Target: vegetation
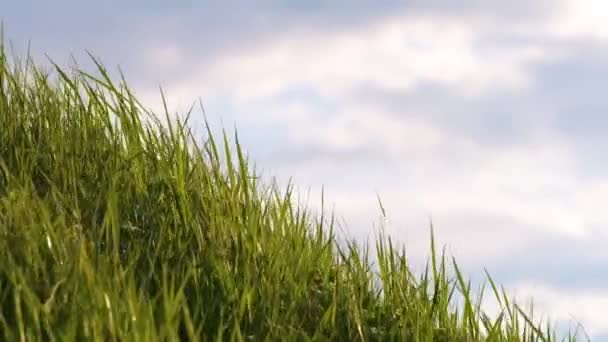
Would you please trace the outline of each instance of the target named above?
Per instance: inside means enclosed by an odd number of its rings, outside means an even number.
[[[204,142],[195,140],[185,120],[173,119],[165,111],[164,122],[138,102],[124,80],[113,81],[102,64],[92,57],[98,68],[91,73],[77,69],[67,71],[55,65],[45,70],[28,59],[9,58],[4,47],[0,49],[0,339],[8,341],[121,340],[302,340],[505,341],[557,341],[555,330],[522,311],[488,276],[487,291],[498,300],[503,310],[494,318],[481,311],[483,288],[474,292],[453,261],[435,250],[431,234],[431,252],[426,272],[415,276],[410,270],[404,251],[394,247],[389,237],[379,232],[370,258],[369,248],[352,242],[341,248],[336,242],[332,215],[312,213],[292,200],[292,186],[282,192],[276,184],[263,184],[252,170],[237,140],[233,145],[225,135],[215,140],[208,126]]]

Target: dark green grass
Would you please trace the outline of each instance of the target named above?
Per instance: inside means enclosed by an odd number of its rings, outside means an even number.
[[[0,340],[13,341],[57,340],[107,341],[186,340],[268,340],[553,341],[558,339],[553,328],[526,314],[488,277],[487,292],[501,303],[502,310],[497,317],[489,317],[480,310],[482,291],[473,290],[454,262],[436,251],[432,241],[427,272],[412,275],[404,252],[394,247],[390,239],[379,232],[373,249],[377,253],[372,259],[365,248],[351,243],[340,249],[334,237],[333,215],[314,215],[294,202],[291,188],[282,191],[274,184],[260,184],[238,142],[231,145],[225,135],[215,141],[208,128],[206,140],[198,141],[191,135],[185,120],[172,119],[164,112],[163,123],[138,102],[123,80],[113,81],[100,62],[92,73],[55,67],[45,71],[28,60],[9,59],[3,47],[0,54]]]

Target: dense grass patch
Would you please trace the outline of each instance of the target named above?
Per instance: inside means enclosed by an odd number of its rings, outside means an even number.
[[[188,130],[187,120],[171,119],[165,112],[166,124],[139,103],[123,79],[114,82],[100,63],[92,73],[55,67],[47,71],[28,60],[9,59],[4,48],[0,48],[0,339],[9,341],[62,340],[378,340],[433,341],[556,341],[555,331],[519,309],[488,277],[487,292],[501,303],[502,313],[490,318],[480,308],[482,291],[473,291],[452,260],[437,252],[432,241],[427,271],[418,276],[411,272],[404,252],[393,247],[391,239],[379,233],[374,247],[376,257],[368,257],[368,249],[351,242],[341,249],[335,240],[332,216],[314,215],[293,201],[291,188],[282,191],[275,184],[262,184],[251,169],[235,135],[236,144],[230,144],[225,135],[215,140],[208,128],[205,142],[197,141]]]

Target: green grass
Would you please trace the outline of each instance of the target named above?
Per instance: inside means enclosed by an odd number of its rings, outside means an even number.
[[[186,120],[174,119],[167,112],[158,117],[138,102],[122,77],[114,82],[104,67],[94,59],[97,68],[91,72],[39,67],[29,59],[9,58],[3,45],[0,56],[0,341],[68,340],[99,341],[196,340],[278,340],[521,341],[560,341],[552,327],[523,311],[489,278],[482,290],[472,289],[455,262],[436,250],[431,234],[430,257],[425,273],[417,275],[411,271],[406,256],[381,230],[371,248],[353,243],[337,244],[332,215],[313,214],[293,200],[293,186],[282,190],[274,183],[263,184],[253,171],[237,140],[233,145],[225,134],[215,140],[208,126],[205,141],[197,141],[190,132]],[[483,292],[501,302],[502,312],[496,317],[489,317],[479,309]],[[562,338],[574,341],[573,333]]]

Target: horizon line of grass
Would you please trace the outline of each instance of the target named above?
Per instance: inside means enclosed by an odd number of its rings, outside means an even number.
[[[9,60],[2,37],[0,49],[0,285],[0,338],[11,341],[58,340],[205,340],[333,340],[474,341],[559,341],[553,328],[513,302],[486,272],[488,282],[475,295],[454,259],[437,252],[431,227],[430,257],[424,272],[417,276],[411,270],[404,250],[395,247],[390,237],[380,230],[374,243],[376,265],[370,261],[369,248],[351,240],[342,248],[336,242],[333,215],[312,215],[309,210],[292,202],[293,186],[282,190],[274,183],[263,185],[252,171],[235,132],[233,145],[226,134],[216,141],[208,124],[206,141],[199,143],[188,129],[188,117],[172,119],[165,105],[165,123],[137,100],[122,75],[116,83],[99,60],[90,55],[96,69],[93,73],[78,69],[67,71],[53,63],[51,72],[36,65],[31,58]],[[488,284],[501,309],[497,317],[491,317],[480,308]],[[560,339],[575,341],[577,330]]]

